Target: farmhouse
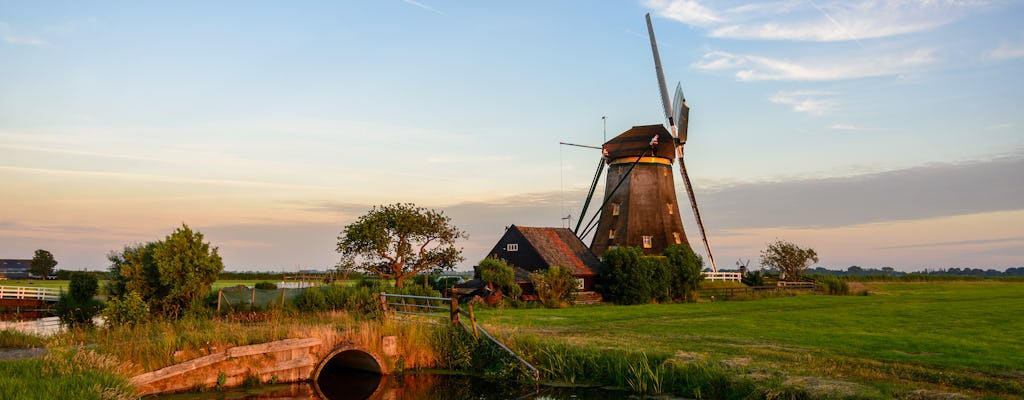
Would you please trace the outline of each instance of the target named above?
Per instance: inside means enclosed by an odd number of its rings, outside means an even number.
[[[0,279],[5,279],[9,278],[20,279],[27,278],[30,274],[30,269],[32,260],[18,259],[0,259]]]
[[[532,286],[528,277],[528,273],[547,269],[556,265],[569,268],[577,279],[577,290],[587,292],[595,290],[595,280],[601,269],[601,262],[579,238],[568,228],[522,227],[511,225],[488,254],[488,256],[502,259],[514,267],[516,282],[524,289],[524,293],[533,293]]]

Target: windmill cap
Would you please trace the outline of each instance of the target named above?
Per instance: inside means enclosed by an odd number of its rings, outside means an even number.
[[[675,157],[675,147],[673,137],[663,125],[653,125],[635,126],[606,142],[603,147],[608,153],[607,157],[609,161],[627,157],[637,157],[641,156],[665,158],[671,162]],[[657,134],[657,142],[653,154],[649,151],[651,140]]]

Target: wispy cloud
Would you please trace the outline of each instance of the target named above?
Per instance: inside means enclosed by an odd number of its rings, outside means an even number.
[[[836,105],[836,101],[822,97],[828,95],[828,93],[811,91],[793,91],[789,92],[778,92],[769,99],[772,103],[787,105],[792,107],[793,111],[817,115],[821,115],[826,113]]]
[[[1000,61],[1015,59],[1024,58],[1024,44],[1012,44],[1008,42],[1002,42],[999,46],[987,52],[986,57],[991,60]]]
[[[436,13],[440,15],[446,15],[445,13],[434,8],[430,6],[419,2],[414,0],[402,0],[404,3],[409,4],[422,9]]]
[[[933,63],[936,59],[933,49],[919,49],[908,53],[893,54],[865,55],[857,58],[839,57],[832,59],[818,59],[803,61],[792,61],[753,55],[741,55],[717,50],[707,52],[700,61],[691,65],[695,68],[712,71],[734,71],[735,77],[742,81],[761,81],[765,80],[780,81],[824,81],[895,75],[910,72],[916,67]]]
[[[723,22],[722,18],[718,16],[716,12],[702,5],[696,0],[651,0],[646,2],[646,6],[654,9],[658,15],[679,21],[689,25],[700,26],[712,26]]]
[[[5,43],[13,45],[23,45],[39,47],[44,47],[49,45],[49,42],[43,39],[36,37],[17,33],[9,24],[0,22],[0,37],[3,41]]]
[[[866,129],[856,125],[840,123],[829,125],[829,129],[837,130],[854,131],[862,131]]]
[[[992,130],[997,130],[1010,129],[1016,127],[1016,124],[1012,123],[997,123],[999,124],[994,124],[987,126],[987,129]]]
[[[907,245],[891,246],[878,247],[875,249],[882,250],[908,249],[921,248],[947,247],[952,246],[979,245],[1024,242],[1024,237],[1005,237],[1003,238],[970,240],[924,243]]]
[[[736,39],[814,41],[852,41],[881,38],[927,31],[950,23],[976,12],[986,9],[1000,2],[980,0],[971,1],[949,0],[885,1],[878,0],[853,2],[838,0],[779,1],[766,4],[751,2],[703,2],[696,0],[651,0],[644,3],[658,15],[701,28],[705,28],[711,37]]]
[[[91,177],[141,181],[208,185],[219,186],[271,187],[275,188],[308,189],[326,190],[331,188],[325,187],[258,181],[226,179],[204,178],[125,172],[94,171],[21,167],[0,165],[0,171],[10,171],[22,174],[30,174],[50,176]]]

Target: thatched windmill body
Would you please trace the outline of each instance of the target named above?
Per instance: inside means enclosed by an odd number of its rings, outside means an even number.
[[[604,200],[600,207],[598,220],[590,248],[596,254],[601,255],[612,246],[637,246],[649,254],[658,254],[672,244],[687,243],[678,207],[672,168],[672,163],[678,163],[681,176],[713,271],[717,270],[683,158],[683,148],[688,134],[689,108],[678,83],[671,104],[649,13],[646,19],[655,65],[662,106],[669,127],[661,125],[636,126],[608,141],[602,147],[604,154],[581,214],[585,215],[603,168],[608,165]],[[579,236],[586,236],[594,228],[590,223],[582,232],[578,223],[576,231]]]

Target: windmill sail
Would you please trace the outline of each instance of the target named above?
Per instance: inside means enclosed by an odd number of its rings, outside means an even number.
[[[669,124],[672,128],[672,134],[676,137],[675,128],[675,122],[673,119],[672,107],[669,101],[669,96],[661,62],[651,21],[649,12],[646,16],[646,20],[657,76],[662,105],[665,117],[669,120]]]
[[[686,103],[685,97],[681,87],[681,83],[678,83],[673,98],[672,108],[674,121],[677,127],[677,132],[679,144],[685,144],[687,137],[689,108]]]
[[[681,84],[677,84],[674,101],[670,105],[667,87],[649,12],[645,17],[652,49],[661,98],[665,116],[669,122],[671,133],[676,142],[676,154],[680,168],[680,173],[684,182],[695,218],[702,237],[712,270],[718,272],[707,238],[706,232],[699,211],[696,200],[683,158],[683,151],[682,147],[686,140],[688,128],[688,116],[689,110],[682,92]],[[676,128],[680,124],[683,128]],[[674,108],[676,112],[672,113]]]

